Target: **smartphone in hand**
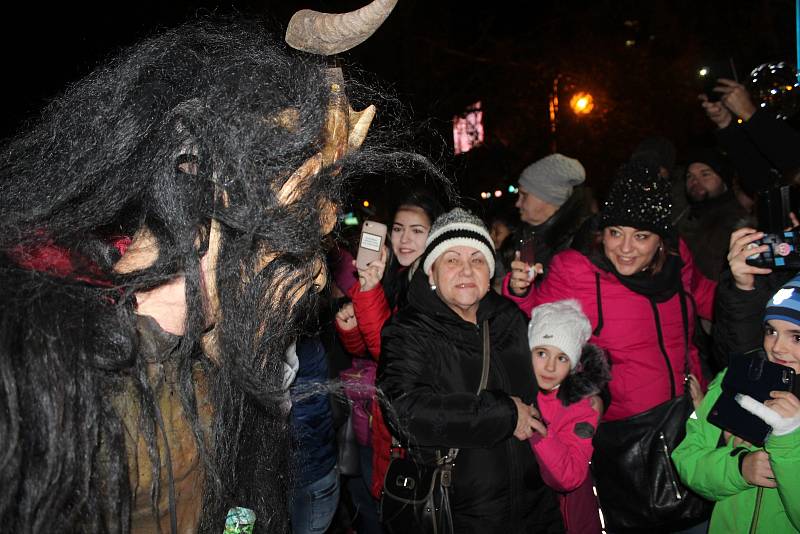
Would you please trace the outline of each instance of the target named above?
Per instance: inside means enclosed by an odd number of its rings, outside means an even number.
[[[382,249],[387,233],[387,225],[375,221],[365,220],[362,227],[356,259],[356,267],[359,269],[366,269],[371,262],[380,258]]]
[[[535,257],[536,259],[534,240],[534,233],[530,231],[523,232],[523,234],[517,245],[517,249],[520,254],[520,260],[531,266],[535,264]]]

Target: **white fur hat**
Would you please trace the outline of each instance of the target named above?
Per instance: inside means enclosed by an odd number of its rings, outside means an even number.
[[[569,299],[540,305],[533,309],[528,329],[529,346],[531,349],[536,346],[549,345],[556,347],[566,354],[570,360],[570,368],[574,369],[579,361],[582,349],[591,336],[591,326],[589,321],[582,311],[579,302],[573,299]]]
[[[436,259],[450,248],[456,246],[466,246],[475,248],[482,253],[489,267],[489,277],[493,277],[495,268],[494,247],[490,235],[482,221],[476,216],[461,208],[455,208],[436,219],[427,238],[423,264],[423,270],[426,275],[430,274],[432,266]]]

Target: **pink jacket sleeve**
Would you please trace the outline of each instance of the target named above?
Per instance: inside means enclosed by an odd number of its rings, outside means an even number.
[[[575,259],[583,257],[579,252],[572,250],[567,250],[556,254],[553,258],[542,282],[538,285],[533,285],[525,296],[517,297],[511,293],[509,288],[510,272],[503,281],[502,291],[503,295],[512,301],[530,318],[532,309],[539,304],[570,298],[579,298],[574,289],[573,278],[581,268],[575,265]]]
[[[542,437],[538,434],[528,440],[538,460],[543,480],[549,486],[557,491],[568,492],[577,488],[588,478],[589,464],[593,451],[592,440],[593,432],[597,427],[600,415],[590,407],[589,399],[584,399],[564,409],[564,413],[557,423],[549,425],[547,437]],[[591,426],[591,431],[587,425]]]
[[[684,264],[682,272],[682,278],[687,292],[691,295],[695,302],[697,307],[697,314],[704,319],[713,320],[714,297],[717,283],[707,278],[702,274],[694,263],[693,258],[689,249],[685,242],[681,239],[679,245],[679,251]]]
[[[514,302],[526,315],[530,319],[532,308],[534,307],[535,291],[535,287],[532,286],[526,295],[519,297],[512,293],[509,288],[509,284],[511,273],[509,272],[503,280],[502,287],[502,295]]]
[[[381,352],[381,332],[384,325],[392,315],[381,284],[367,291],[362,292],[358,281],[352,288],[349,295],[353,304],[358,326],[367,348],[373,359],[378,360]]]

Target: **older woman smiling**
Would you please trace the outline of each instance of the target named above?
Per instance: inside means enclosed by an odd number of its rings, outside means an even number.
[[[390,403],[384,408],[394,435],[410,448],[411,455],[423,462],[433,462],[437,451],[445,455],[451,447],[460,449],[452,471],[452,490],[450,501],[455,532],[561,532],[560,512],[554,495],[542,481],[536,461],[526,441],[536,432],[547,434],[534,403],[538,389],[531,368],[524,318],[512,303],[488,289],[495,264],[491,236],[478,218],[458,207],[436,220],[427,239],[422,272],[416,272],[409,289],[408,306],[397,314],[383,332],[378,384]],[[487,386],[477,394],[483,367],[483,335],[486,328],[490,334],[490,360]]]

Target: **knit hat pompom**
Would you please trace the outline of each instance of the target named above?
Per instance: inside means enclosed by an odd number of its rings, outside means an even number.
[[[611,226],[625,226],[654,232],[663,237],[670,237],[675,233],[671,222],[672,216],[671,185],[669,181],[659,176],[658,171],[639,162],[631,162],[622,165],[618,170],[600,214],[600,228]]]
[[[764,322],[774,319],[787,321],[800,326],[800,274],[791,279],[778,290],[767,303],[765,311]]]
[[[578,301],[571,299],[539,305],[533,309],[528,328],[529,347],[532,349],[537,346],[548,345],[554,346],[566,354],[570,361],[570,368],[574,370],[580,358],[583,347],[590,338],[592,331],[590,322],[583,312]]]
[[[430,274],[432,266],[436,259],[449,249],[456,246],[466,246],[475,248],[482,253],[489,267],[489,277],[493,277],[495,268],[494,247],[490,235],[481,219],[468,211],[461,208],[456,208],[438,217],[433,224],[426,242],[426,248],[423,258],[423,270],[426,275]]]

